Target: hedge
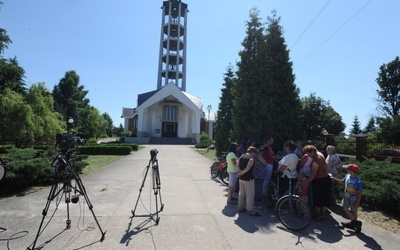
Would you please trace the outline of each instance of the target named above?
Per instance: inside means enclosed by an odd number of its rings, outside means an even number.
[[[132,150],[132,146],[128,145],[124,146],[120,146],[116,145],[117,146],[112,145],[102,146],[93,145],[89,146],[83,146],[78,148],[79,154],[94,155],[126,155],[130,154]]]

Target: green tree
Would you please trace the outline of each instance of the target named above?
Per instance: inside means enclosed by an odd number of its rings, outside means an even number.
[[[395,59],[387,64],[383,64],[380,68],[377,79],[376,80],[380,88],[377,91],[378,96],[378,100],[380,104],[379,109],[385,116],[389,116],[393,118],[397,115],[399,115],[400,107],[400,61],[398,55]]]
[[[367,134],[371,134],[375,132],[376,132],[377,129],[375,123],[375,119],[372,115],[369,120],[367,124],[363,131],[363,133]]]
[[[345,130],[346,126],[343,122],[341,117],[340,114],[335,111],[332,106],[331,107],[328,101],[328,104],[323,111],[323,126],[326,130],[328,133],[332,134],[337,135]]]
[[[66,125],[60,113],[54,111],[54,102],[51,93],[46,88],[44,83],[32,84],[25,98],[26,102],[31,108],[33,113],[34,125],[33,131],[34,133],[34,141],[37,142],[48,142],[46,143],[54,142],[57,133],[64,130]]]
[[[358,116],[356,115],[355,114],[354,119],[352,125],[352,130],[351,128],[350,133],[354,135],[359,134],[362,132],[361,127],[361,125],[358,119]]]
[[[70,117],[74,119],[74,127],[80,127],[82,123],[78,118],[83,116],[79,114],[79,111],[89,107],[89,99],[85,97],[88,93],[88,90],[84,90],[84,86],[79,84],[79,77],[75,71],[69,71],[65,73],[65,77],[61,79],[58,85],[55,85],[52,94],[54,99],[55,107],[54,105],[56,111],[62,114],[66,123]]]
[[[103,116],[100,114],[99,110],[93,107],[89,106],[86,107],[78,110],[78,117],[77,117],[80,122],[79,123],[74,129],[80,132],[81,132],[85,133],[87,137],[94,138],[98,138],[103,137],[106,135],[106,131],[107,123]]]
[[[216,150],[216,155],[220,155],[222,151],[226,151],[227,150],[232,139],[232,132],[233,122],[232,117],[233,105],[232,100],[233,102],[232,89],[234,84],[235,78],[233,69],[233,65],[229,65],[225,74],[223,86],[221,90],[221,95],[217,113],[217,118],[214,129],[215,129],[215,136],[214,134]]]
[[[30,144],[33,142],[34,136],[34,115],[32,109],[29,105],[25,103],[24,97],[20,94],[8,88],[7,87],[1,95],[0,102],[0,139],[3,143],[7,142],[13,142],[16,147],[20,147],[23,143]]]
[[[23,80],[25,72],[23,68],[18,65],[18,61],[15,57],[10,59],[5,59],[2,55],[4,51],[12,41],[8,35],[5,29],[0,27],[0,96],[7,87],[14,91],[20,93],[24,93],[26,90],[25,85]],[[2,3],[0,0],[0,10],[2,5]]]
[[[400,115],[397,115],[393,118],[389,117],[385,117],[377,118],[377,122],[379,126],[379,128],[377,132],[377,139],[380,140],[384,141],[388,143],[393,143],[399,145],[400,145]]]
[[[120,137],[124,131],[124,128],[122,124],[120,123],[119,127],[114,127],[113,132],[113,134]]]
[[[103,113],[102,115],[106,123],[106,132],[108,137],[112,137],[113,135],[113,130],[114,126],[113,125],[113,121],[109,114],[107,113]]]
[[[237,81],[232,90],[233,100],[233,125],[235,138],[240,140],[255,139],[260,136],[260,132],[259,127],[254,118],[258,116],[254,112],[260,113],[255,109],[261,106],[258,89],[260,84],[265,83],[265,47],[266,47],[264,34],[263,33],[264,29],[259,16],[259,11],[254,7],[250,12],[250,20],[246,24],[247,28],[246,33],[247,34],[242,43],[243,49],[239,52],[240,60],[237,64],[238,69],[236,73]]]
[[[303,97],[301,100],[302,107],[301,112],[301,127],[304,134],[304,139],[309,140],[314,140],[321,139],[324,128],[328,133],[336,135],[343,131],[345,129],[345,125],[342,121],[341,116],[331,107],[329,102],[324,100],[320,97],[316,97],[315,93],[311,93],[309,97]]]
[[[272,11],[272,17],[267,17],[268,23],[265,39],[266,41],[266,53],[264,70],[265,76],[263,80],[266,84],[261,84],[261,97],[258,103],[264,112],[260,115],[261,121],[260,125],[262,128],[262,139],[271,134],[275,139],[276,145],[281,146],[283,142],[289,139],[295,140],[301,137],[300,118],[301,103],[299,96],[299,90],[296,86],[288,49],[283,36],[283,29],[280,23],[280,17],[276,17],[276,11]],[[260,121],[256,119],[256,124]]]
[[[326,102],[320,97],[316,97],[315,93],[311,93],[309,97],[305,97],[301,99],[302,106],[301,115],[301,127],[303,131],[306,140],[314,140],[322,136],[322,132],[324,128],[322,124],[322,118],[323,110],[326,104]]]
[[[282,145],[284,140],[296,138],[300,135],[300,129],[298,125],[299,120],[300,106],[299,91],[294,82],[295,78],[292,71],[292,64],[289,59],[289,52],[286,46],[282,28],[279,23],[281,19],[276,17],[276,12],[272,11],[272,17],[267,17],[268,21],[268,27],[264,28],[259,17],[259,11],[254,7],[250,12],[250,19],[247,23],[246,37],[242,43],[243,49],[239,52],[240,60],[237,64],[237,81],[233,88],[234,106],[233,119],[234,137],[242,141],[247,139],[258,140],[264,140],[267,136],[272,135],[277,143],[277,145]]]
[[[2,54],[3,53],[5,49],[7,49],[9,44],[13,42],[12,41],[8,35],[5,29],[0,28],[0,54]],[[0,0],[0,9],[2,4],[2,3]]]
[[[16,58],[7,59],[1,58],[0,59],[0,95],[7,88],[19,93],[24,94],[26,93],[26,89],[25,84],[23,79],[25,76],[25,70],[21,67],[20,67]]]

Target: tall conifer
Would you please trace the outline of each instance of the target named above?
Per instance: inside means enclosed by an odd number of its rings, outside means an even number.
[[[235,84],[233,95],[234,99],[234,105],[233,122],[235,135],[242,140],[250,139],[263,141],[268,136],[274,137],[279,147],[283,141],[290,139],[294,140],[300,138],[301,133],[299,123],[300,118],[299,113],[301,108],[299,95],[299,91],[294,82],[295,78],[293,73],[288,51],[283,34],[282,28],[279,23],[281,19],[276,17],[276,12],[272,11],[272,17],[268,17],[268,27],[264,28],[260,19],[258,10],[254,7],[250,12],[250,20],[246,24],[247,28],[246,32],[246,36],[242,43],[243,49],[239,52],[240,60],[237,64],[237,84]]]
[[[250,139],[255,140],[259,138],[260,132],[257,122],[257,107],[262,103],[259,103],[260,99],[256,97],[259,86],[264,80],[263,69],[263,65],[265,45],[264,30],[259,15],[259,11],[254,7],[250,12],[250,21],[246,22],[247,29],[246,34],[247,34],[242,43],[243,49],[239,52],[240,60],[237,64],[238,69],[236,74],[237,76],[237,84],[235,85],[233,94],[234,98],[234,103],[233,121],[235,136],[240,140],[245,140]]]
[[[268,72],[268,83],[264,93],[265,99],[269,99],[268,115],[273,118],[272,123],[272,127],[265,126],[265,132],[271,133],[278,145],[284,141],[290,139],[295,140],[300,138],[301,133],[299,124],[300,120],[300,116],[301,104],[299,96],[299,90],[295,84],[295,77],[292,68],[292,62],[290,61],[289,52],[283,36],[283,28],[279,25],[280,17],[276,17],[276,11],[272,11],[272,17],[268,17],[268,23],[267,32],[265,37],[267,46],[266,48],[267,60],[265,67]]]
[[[222,151],[226,151],[228,149],[230,142],[234,140],[232,137],[232,113],[233,105],[232,101],[233,99],[232,94],[232,90],[234,83],[235,79],[233,67],[232,65],[228,65],[227,71],[224,75],[224,81],[223,86],[224,86],[221,90],[221,94],[220,101],[217,113],[217,119],[215,125],[215,131],[216,153],[218,155],[220,155]]]

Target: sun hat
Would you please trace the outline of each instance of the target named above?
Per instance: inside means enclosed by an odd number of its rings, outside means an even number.
[[[355,173],[359,173],[360,171],[359,167],[355,164],[350,164],[346,166],[343,167],[346,169],[348,169],[354,172]]]

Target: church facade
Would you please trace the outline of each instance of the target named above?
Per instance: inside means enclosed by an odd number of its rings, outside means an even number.
[[[122,114],[122,118],[124,118],[124,129],[129,131],[136,132],[136,137],[127,138],[128,141],[144,144],[149,143],[151,138],[180,138],[191,139],[193,143],[199,141],[200,133],[205,130],[209,123],[204,115],[202,99],[192,95],[186,92],[186,56],[187,18],[188,10],[187,5],[179,0],[172,0],[168,1],[163,1],[162,12],[162,19],[157,84],[157,89],[149,92],[138,95],[137,104],[136,108],[129,108],[123,107]]]

